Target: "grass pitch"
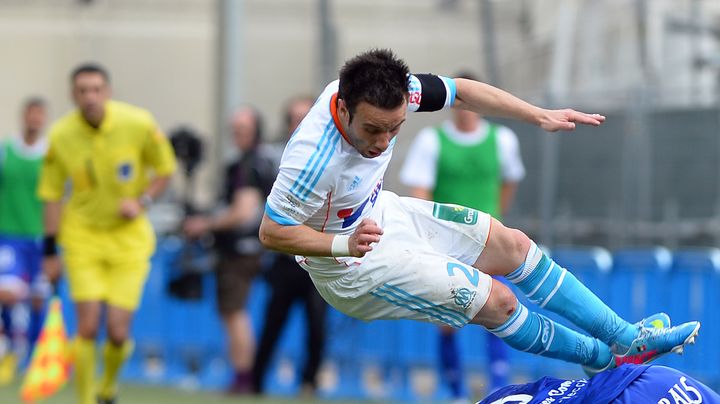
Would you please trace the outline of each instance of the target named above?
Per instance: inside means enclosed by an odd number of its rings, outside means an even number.
[[[246,398],[235,397],[228,397],[219,392],[187,391],[165,387],[134,385],[122,385],[120,394],[118,398],[118,404],[223,404],[227,403],[240,404],[256,403],[261,404],[308,404],[321,402],[330,403],[340,403],[340,401],[313,399],[288,398],[273,397],[263,398],[250,396]],[[19,397],[19,382],[10,386],[0,387],[0,404],[24,404]],[[56,395],[46,400],[40,402],[37,404],[76,404],[72,385],[68,385]],[[349,403],[343,399],[342,404]]]

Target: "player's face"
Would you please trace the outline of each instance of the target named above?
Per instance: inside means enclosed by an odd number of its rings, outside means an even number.
[[[72,90],[73,100],[86,120],[92,124],[99,125],[104,115],[104,109],[105,103],[110,97],[111,93],[109,85],[106,81],[102,74],[94,72],[88,72],[77,75],[74,81]]]
[[[405,100],[399,107],[392,109],[383,109],[364,102],[359,103],[350,120],[348,111],[343,101],[338,100],[338,109],[347,135],[350,139],[354,148],[364,157],[369,158],[377,157],[387,150],[392,140],[399,132],[401,125],[406,120],[407,108]]]
[[[23,121],[24,127],[27,132],[34,133],[38,133],[44,126],[46,122],[46,111],[44,106],[38,105],[30,105],[25,111],[23,115]]]

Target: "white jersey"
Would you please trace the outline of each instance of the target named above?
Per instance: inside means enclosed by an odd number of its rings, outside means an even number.
[[[341,127],[336,112],[336,100],[339,81],[334,81],[327,86],[289,141],[282,157],[279,173],[266,204],[266,214],[273,220],[282,225],[293,225],[304,224],[318,231],[336,234],[351,234],[362,219],[370,216],[382,189],[383,177],[390,161],[395,143],[394,138],[386,152],[375,158],[365,158],[353,147],[341,132]],[[411,75],[409,79],[409,91],[408,110],[412,112],[434,110],[450,106],[454,103],[456,93],[454,80],[445,77],[426,75]],[[426,94],[422,95],[425,82]]]

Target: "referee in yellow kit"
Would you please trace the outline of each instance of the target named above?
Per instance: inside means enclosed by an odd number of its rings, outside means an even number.
[[[110,100],[111,93],[109,75],[102,66],[84,63],[71,73],[72,94],[76,109],[55,122],[50,132],[48,152],[43,165],[38,193],[45,205],[44,271],[51,280],[57,280],[61,271],[56,242],[60,245],[78,321],[78,331],[73,345],[78,403],[83,404],[115,402],[119,369],[133,349],[129,334],[131,318],[139,303],[143,287],[150,267],[149,260],[155,246],[154,232],[145,214],[146,207],[165,189],[177,164],[170,144],[148,111],[128,104]],[[107,306],[106,318],[108,340],[103,346],[104,370],[99,385],[95,383],[96,357],[96,342],[103,304]],[[71,184],[69,198],[63,203],[67,182]]]

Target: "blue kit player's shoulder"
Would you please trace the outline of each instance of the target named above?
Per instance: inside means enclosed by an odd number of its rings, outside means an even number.
[[[637,365],[627,365],[600,373],[590,379],[569,380],[546,377],[532,383],[508,386],[497,391],[477,404],[539,404],[562,403],[616,403],[620,404],[641,403],[673,404],[680,403],[699,403],[720,404],[720,396],[706,386],[681,372],[661,366]]]

